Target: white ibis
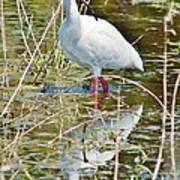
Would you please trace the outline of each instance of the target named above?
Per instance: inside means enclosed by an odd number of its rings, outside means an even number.
[[[75,0],[63,0],[63,3],[66,14],[66,17],[60,28],[59,35],[60,46],[62,47],[66,55],[73,61],[85,67],[90,68],[94,74],[93,93],[95,97],[97,93],[98,83],[99,81],[102,86],[104,93],[108,93],[109,90],[107,81],[106,81],[101,74],[102,69],[117,69],[132,68],[136,68],[143,71],[143,63],[138,53],[134,48],[122,35],[114,26],[105,20],[95,17],[87,15],[82,15],[78,12],[78,8],[77,4]],[[87,6],[92,10],[88,5],[85,0],[80,1]]]

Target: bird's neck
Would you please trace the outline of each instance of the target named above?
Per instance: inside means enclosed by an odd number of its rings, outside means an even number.
[[[77,21],[80,17],[80,15],[78,11],[78,7],[75,0],[63,0],[64,7],[66,12],[66,17],[68,21]]]

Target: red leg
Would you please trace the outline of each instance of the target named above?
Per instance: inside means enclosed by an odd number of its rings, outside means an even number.
[[[102,85],[103,91],[107,96],[109,93],[109,86],[107,80],[103,77],[102,76],[98,77],[98,78]]]
[[[105,80],[105,78],[101,76],[97,78],[96,78],[92,81],[92,85],[93,97],[93,101],[95,104],[95,108],[99,108],[101,103],[103,103],[98,100],[98,86],[99,82],[101,83],[103,90],[103,92],[107,97],[109,93],[109,86],[107,80]]]
[[[93,99],[94,102],[97,108],[98,105],[98,80],[99,82],[98,78],[95,78],[92,83]]]

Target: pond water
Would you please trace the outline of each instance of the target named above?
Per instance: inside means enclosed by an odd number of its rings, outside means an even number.
[[[120,140],[119,149],[118,179],[150,179],[155,167],[161,141],[162,123],[162,107],[147,93],[130,82],[122,82],[120,75],[135,81],[151,90],[159,99],[163,100],[163,58],[164,44],[163,19],[169,8],[167,1],[118,0],[105,1],[101,0],[94,0],[92,4],[98,16],[104,18],[117,27],[129,42],[133,43],[138,37],[143,36],[134,46],[140,54],[144,62],[145,72],[130,70],[124,71],[104,71],[110,83],[110,97],[99,95],[100,107],[95,109],[92,100],[90,83],[91,83],[90,71],[66,60],[61,51],[56,48],[55,44],[61,17],[61,14],[54,23],[41,47],[41,55],[36,56],[33,64],[28,72],[20,91],[0,122],[0,160],[1,166],[0,179],[69,179],[73,180],[80,179],[114,179],[116,149],[117,145],[116,139]],[[19,1],[22,14],[23,28],[30,49],[29,53],[25,47],[20,25],[16,1],[6,0],[4,9],[6,22],[6,31],[9,83],[9,87],[0,87],[0,112],[2,112],[6,104],[14,91],[35,47],[31,32],[32,32],[38,42],[58,3],[56,0],[33,1],[35,0]],[[177,36],[169,35],[171,41],[168,47],[168,55],[171,60],[168,64],[168,110],[171,110],[172,99],[175,81],[179,72],[180,46],[180,3],[175,1],[175,14],[173,20],[173,24],[168,26],[176,31]],[[160,171],[157,179],[171,179],[170,132],[170,119],[167,117],[165,146]],[[180,109],[180,95],[178,91],[177,100],[175,123],[175,153],[178,179],[180,179],[180,125],[179,121]],[[1,84],[3,75],[3,58],[2,43],[0,43],[0,70]],[[23,12],[23,6],[26,11]]]

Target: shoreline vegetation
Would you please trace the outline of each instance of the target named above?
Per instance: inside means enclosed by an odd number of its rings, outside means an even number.
[[[95,147],[99,156],[105,159],[103,152],[107,150],[114,150],[114,158],[110,158],[112,154],[108,151],[110,161],[101,161],[99,168],[89,167],[94,172],[90,179],[99,179],[101,176],[116,180],[123,177],[134,179],[147,176],[154,180],[161,178],[166,174],[170,178],[177,180],[180,175],[178,167],[180,163],[176,156],[180,157],[176,150],[180,144],[176,144],[180,137],[175,133],[179,130],[179,95],[180,73],[179,69],[180,41],[177,30],[180,26],[177,22],[180,17],[180,3],[172,1],[151,2],[134,0],[128,5],[122,0],[118,8],[127,7],[124,11],[128,18],[122,24],[138,22],[143,14],[143,7],[149,8],[149,11],[157,9],[157,13],[162,15],[157,18],[159,26],[155,27],[155,17],[149,20],[148,27],[145,23],[147,17],[142,17],[145,27],[143,32],[134,32],[137,36],[133,42],[134,46],[140,48],[145,66],[145,74],[134,72],[121,76],[117,71],[107,72],[106,77],[119,88],[114,88],[116,92],[111,92],[109,98],[105,99],[100,110],[94,109],[91,100],[91,93],[83,93],[84,89],[91,79],[90,71],[83,70],[78,66],[68,61],[65,57],[62,50],[57,48],[57,38],[58,28],[64,17],[62,1],[53,1],[51,11],[48,15],[42,17],[47,24],[40,28],[41,19],[38,26],[35,18],[30,9],[34,2],[26,2],[19,0],[11,7],[16,9],[16,18],[12,18],[6,11],[8,6],[11,6],[8,1],[1,0],[1,36],[0,40],[1,54],[0,79],[1,77],[0,130],[1,141],[0,150],[0,179],[35,179],[43,177],[48,177],[54,179],[60,179],[70,172],[61,164],[64,157],[73,155],[71,147],[82,146],[81,150],[90,152]],[[132,134],[127,141],[129,145],[124,147],[124,142],[119,136],[119,127],[110,132],[100,128],[86,137],[86,128],[101,120],[104,124],[108,118],[122,119],[124,111],[131,112],[133,106],[139,104],[144,104],[146,111],[141,116],[140,125],[133,125]],[[67,88],[60,93],[48,94],[35,91],[46,87],[52,83],[56,88],[60,85]],[[110,8],[117,7],[117,2],[106,0],[98,6],[94,1],[94,7],[102,11],[109,7],[108,12]],[[143,53],[143,42],[156,39],[155,33],[160,44],[148,42]],[[138,17],[131,15],[134,19],[129,20],[132,6],[136,9]],[[104,133],[111,144],[103,144],[100,140]],[[137,136],[142,137],[146,131],[148,143],[144,140],[132,139]],[[152,50],[159,47],[157,54],[153,52],[149,58],[147,52]],[[15,40],[11,41],[9,37],[18,34],[19,42]],[[13,43],[14,48],[20,47],[20,50],[16,50],[12,53],[10,49]],[[85,134],[80,142],[75,137],[80,135]],[[115,13],[111,15],[115,17],[114,23],[118,20]],[[145,131],[147,125],[156,129],[149,129]],[[82,7],[80,9],[84,14],[87,10]],[[169,172],[163,165],[168,163]],[[67,165],[72,163],[67,157]],[[152,139],[149,131],[154,132]],[[103,134],[99,139],[98,132]],[[76,134],[73,138],[70,134]],[[52,164],[52,169],[48,164]],[[64,155],[60,149],[63,149]],[[72,167],[68,169],[73,171]],[[77,176],[76,172],[73,177]],[[149,12],[149,16],[153,14]]]

